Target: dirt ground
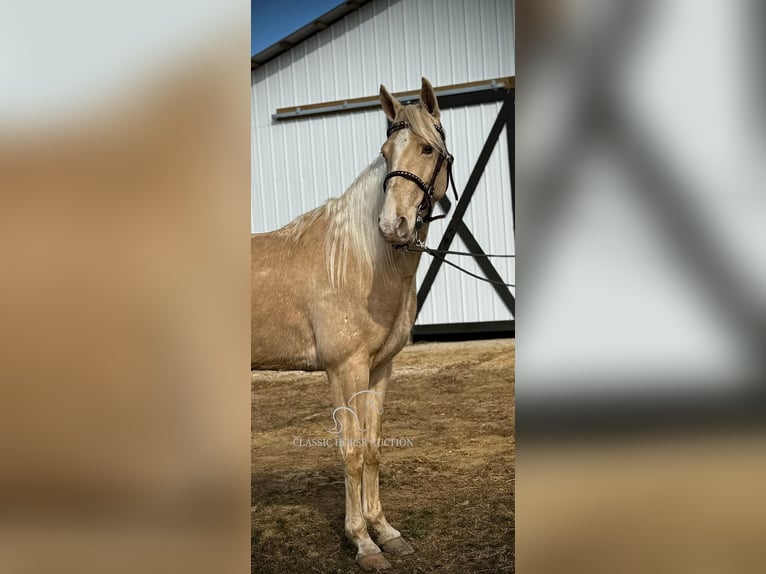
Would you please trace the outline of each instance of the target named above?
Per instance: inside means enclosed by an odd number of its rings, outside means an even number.
[[[382,448],[381,497],[388,520],[414,545],[415,555],[390,558],[393,573],[447,572],[453,573],[514,572],[514,484],[515,476],[514,397],[515,341],[507,340],[415,344],[408,347],[395,359],[393,379],[384,406],[383,438],[398,439],[400,445]],[[339,452],[333,441],[329,388],[324,373],[254,371],[252,391],[252,485],[251,532],[252,572],[269,573],[315,572],[341,574],[362,572],[355,564],[355,549],[344,536],[344,478]],[[314,439],[330,438],[328,446],[301,446]]]

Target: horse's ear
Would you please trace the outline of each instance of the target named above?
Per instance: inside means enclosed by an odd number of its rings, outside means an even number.
[[[420,95],[420,105],[425,109],[438,121],[440,117],[440,112],[435,94],[431,84],[424,76],[422,79],[422,85]]]
[[[393,122],[397,113],[401,107],[401,105],[397,99],[389,93],[385,87],[381,83],[380,88],[380,100],[383,110],[390,121]]]

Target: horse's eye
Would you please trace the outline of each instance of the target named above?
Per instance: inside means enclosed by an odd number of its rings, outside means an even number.
[[[429,155],[432,153],[433,149],[430,145],[425,145],[422,150],[424,154]]]

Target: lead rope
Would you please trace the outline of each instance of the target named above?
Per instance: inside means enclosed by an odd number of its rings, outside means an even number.
[[[497,257],[514,258],[514,255],[473,254],[475,253],[458,252],[443,250],[437,250],[429,248],[418,238],[414,245],[398,245],[394,247],[400,250],[414,252],[424,252],[438,259],[444,263],[472,277],[488,283],[512,287],[516,287],[515,284],[506,283],[501,281],[497,281],[482,277],[467,270],[441,256],[440,253],[462,255],[470,255],[476,257]]]
[[[469,256],[491,258],[515,258],[515,255],[497,254],[489,254],[466,252],[447,250],[440,250],[436,249],[426,248],[431,252],[440,254],[444,255],[449,254],[461,256]]]

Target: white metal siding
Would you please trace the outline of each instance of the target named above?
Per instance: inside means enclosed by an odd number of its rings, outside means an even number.
[[[501,0],[375,0],[252,72],[252,231],[259,232],[276,229],[332,196],[339,195],[377,155],[385,138],[386,118],[380,109],[275,122],[270,118],[277,108],[374,95],[382,82],[392,92],[418,89],[422,75],[438,86],[514,75],[513,1]],[[486,252],[514,253],[511,213],[507,141],[503,132],[465,216],[466,223]],[[503,320],[512,318],[490,286],[443,265],[419,318],[418,324],[452,323]],[[500,102],[443,111],[442,121],[448,134],[448,145],[455,158],[454,175],[459,192],[465,184],[501,106]],[[495,266],[507,282],[515,283],[513,260],[494,259]],[[430,225],[429,244],[436,245],[448,223],[442,219]],[[431,258],[425,255],[418,272],[421,282]],[[471,258],[462,258],[466,268],[482,275]],[[452,248],[466,249],[457,237]]]

